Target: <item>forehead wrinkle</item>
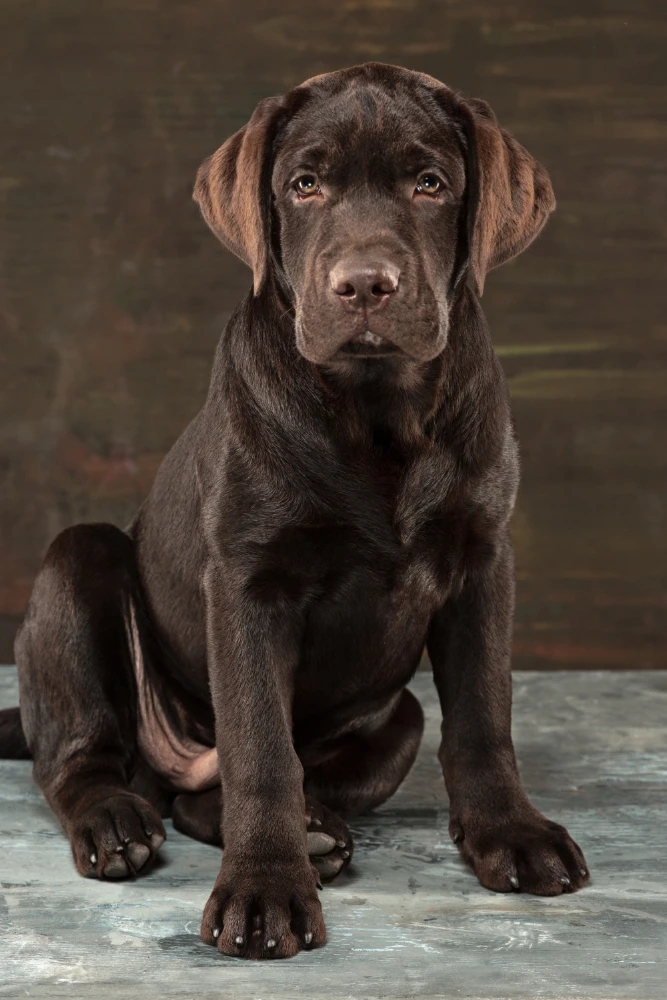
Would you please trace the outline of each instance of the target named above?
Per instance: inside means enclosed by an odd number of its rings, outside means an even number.
[[[423,109],[415,94],[409,88],[393,89],[389,92],[385,85],[379,86],[373,82],[353,79],[344,87],[332,93],[314,91],[310,98],[283,127],[282,138],[278,143],[278,148],[303,134],[312,130],[318,137],[313,141],[309,135],[303,142],[324,141],[327,145],[330,140],[330,132],[325,133],[321,141],[318,134],[322,129],[353,129],[357,132],[369,126],[379,127],[384,124],[386,103],[389,111],[400,105],[404,112],[414,115],[415,108]],[[313,122],[322,127],[313,129]],[[343,140],[347,139],[349,135],[343,134]],[[334,76],[326,73],[323,77]]]
[[[356,82],[334,95],[317,96],[296,114],[287,125],[277,150],[278,154],[284,152],[292,160],[319,153],[317,169],[336,171],[355,167],[367,172],[372,164],[382,163],[391,148],[390,160],[407,158],[410,154],[409,147],[422,148],[426,160],[436,154],[445,155],[448,161],[458,160],[461,149],[455,122],[427,95],[417,94],[410,88],[398,88],[389,92],[385,88]]]
[[[357,107],[356,121],[357,127],[360,132],[363,128],[364,122],[364,109],[359,90],[357,88],[353,93],[353,97]]]
[[[382,121],[382,103],[387,97],[386,93],[382,91],[378,91],[376,87],[366,84],[367,85],[357,86],[354,90],[355,99],[359,107],[359,115],[358,117],[359,127],[362,128],[366,125],[373,125],[379,127]]]

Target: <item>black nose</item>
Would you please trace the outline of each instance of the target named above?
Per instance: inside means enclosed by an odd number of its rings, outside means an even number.
[[[351,308],[373,310],[384,304],[389,297],[397,291],[400,273],[396,266],[388,262],[349,259],[338,262],[330,272],[330,281],[332,290],[341,299],[343,304]]]

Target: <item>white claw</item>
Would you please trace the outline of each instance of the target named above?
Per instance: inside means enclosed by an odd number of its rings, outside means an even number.
[[[243,937],[239,935],[235,939],[235,944],[240,947],[241,946],[245,943]]]
[[[312,938],[313,938],[312,932],[306,932],[304,935],[304,941],[306,945],[308,945],[312,942]]]
[[[312,831],[307,833],[307,849],[310,856],[314,855],[319,856],[329,854],[334,848],[336,844],[335,838],[321,831]]]
[[[97,862],[97,855],[93,852],[90,856],[90,861],[94,866]]]
[[[220,933],[220,929],[219,928],[215,928],[213,931],[213,935],[216,940],[218,938]]]
[[[272,949],[276,947],[276,941],[273,939],[268,939],[266,943],[267,948]]]

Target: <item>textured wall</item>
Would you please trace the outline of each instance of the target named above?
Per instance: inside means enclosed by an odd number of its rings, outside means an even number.
[[[258,100],[322,71],[371,58],[430,72],[469,95],[489,99],[502,121],[550,169],[560,209],[535,247],[488,281],[484,305],[511,384],[523,458],[523,480],[515,522],[518,584],[516,666],[665,667],[666,466],[665,175],[667,37],[659,3],[648,0],[520,0],[508,5],[489,0],[337,0],[242,4],[228,0],[52,0],[3,0],[0,17],[0,661],[11,658],[11,642],[44,548],[58,530],[78,520],[110,519],[123,525],[149,488],[156,466],[204,398],[214,344],[232,306],[249,284],[249,272],[219,247],[199,219],[189,195],[197,164],[245,120]]]

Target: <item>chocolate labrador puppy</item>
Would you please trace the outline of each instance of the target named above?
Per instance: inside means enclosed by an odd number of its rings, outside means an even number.
[[[420,706],[406,687],[427,647],[442,708],[441,763],[450,803],[450,835],[482,884],[490,889],[552,895],[579,889],[589,878],[582,852],[564,829],[533,808],[521,784],[512,744],[510,652],[514,591],[510,519],[520,476],[507,387],[479,304],[486,273],[521,252],[539,233],[556,203],[546,171],[500,126],[486,102],[462,97],[428,75],[371,62],[311,79],[282,96],[263,99],[247,124],[200,166],[194,196],[215,235],[254,270],[254,284],[229,321],[217,348],[207,402],[164,460],[151,493],[126,532],[107,524],[78,525],[61,533],[49,548],[16,643],[23,738],[16,709],[3,714],[4,746],[33,757],[35,778],[65,828],[81,875],[119,879],[148,871],[165,836],[161,814],[191,836],[224,846],[221,868],[203,916],[201,937],[227,955],[283,958],[326,941],[317,888],[349,865],[353,844],[344,817],[374,809],[394,793],[414,762],[424,724]]]

